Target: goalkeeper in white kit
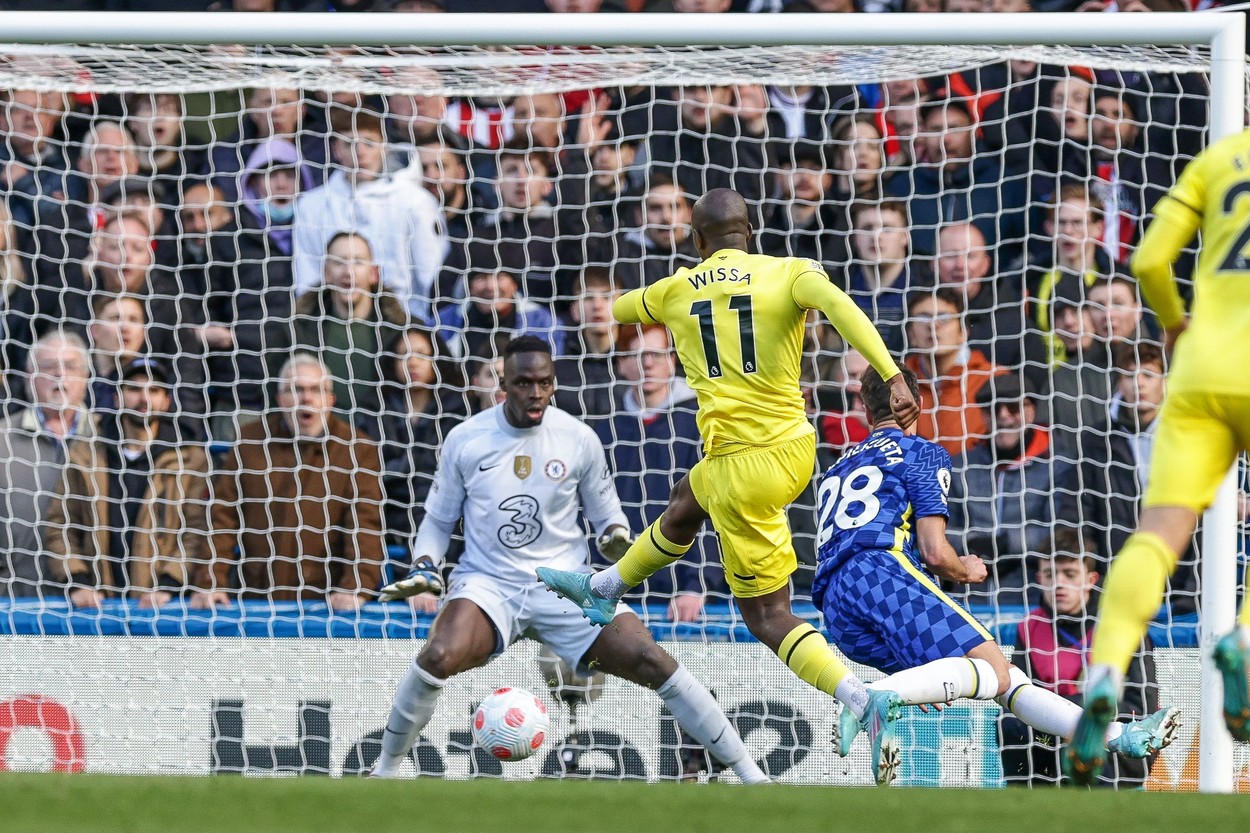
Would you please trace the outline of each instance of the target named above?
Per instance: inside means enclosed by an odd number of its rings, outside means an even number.
[[[550,404],[556,385],[550,345],[537,337],[525,336],[510,341],[504,352],[504,402],[465,421],[448,433],[415,544],[415,563],[408,577],[383,589],[383,602],[444,590],[439,568],[456,522],[464,518],[465,551],[450,577],[445,601],[428,640],[398,686],[372,776],[393,777],[433,713],[443,685],[451,676],[485,664],[519,638],[529,637],[544,643],[572,667],[592,667],[655,690],[684,729],[745,783],[768,782],[709,691],[656,643],[639,618],[622,602],[609,628],[592,625],[575,604],[549,593],[534,573],[538,566],[589,572],[586,543],[578,515],[582,507],[608,557],[622,554],[631,540],[600,442],[592,429]]]

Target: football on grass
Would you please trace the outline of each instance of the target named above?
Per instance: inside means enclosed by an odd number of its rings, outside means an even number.
[[[519,688],[505,687],[499,689],[483,700],[473,714],[472,731],[475,743],[502,761],[514,761],[527,758],[540,748],[545,740],[549,725],[548,713],[544,704],[533,693]]]

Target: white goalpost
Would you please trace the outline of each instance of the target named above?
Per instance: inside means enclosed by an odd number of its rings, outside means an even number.
[[[864,87],[956,72],[971,72],[1012,60],[1071,68],[1072,65],[1110,73],[1201,75],[1208,79],[1207,143],[1240,131],[1247,120],[1246,19],[1240,13],[913,15],[913,14],[777,15],[493,15],[48,13],[0,12],[0,91],[34,91],[87,98],[110,95],[177,93],[189,123],[195,120],[210,139],[205,140],[205,159],[222,143],[220,124],[246,113],[217,110],[217,97],[244,89],[295,90],[323,97],[328,110],[337,92],[385,100],[387,96],[437,96],[486,103],[499,114],[501,130],[537,130],[506,103],[515,95],[611,90],[619,110],[615,138],[605,142],[620,152],[631,107],[638,106],[637,123],[644,125],[630,152],[655,154],[646,131],[671,132],[675,144],[694,131],[660,122],[651,109],[626,103],[638,89],[657,99],[657,88],[704,88],[712,85],[861,85]],[[43,662],[75,681],[48,682],[47,692],[72,706],[78,696],[88,717],[68,722],[97,733],[99,747],[117,744],[119,762],[88,763],[87,767],[122,772],[203,772],[210,746],[214,757],[226,747],[246,770],[249,751],[259,748],[237,736],[233,747],[222,741],[229,723],[230,732],[255,719],[280,741],[266,753],[269,769],[281,769],[274,761],[327,762],[326,772],[357,770],[365,754],[367,735],[413,651],[413,640],[394,640],[376,654],[393,667],[380,672],[347,637],[307,643],[299,640],[255,639],[255,644],[215,634],[236,632],[233,624],[217,625],[216,615],[192,613],[162,631],[163,612],[144,620],[146,631],[125,624],[134,607],[107,608],[103,618],[119,616],[123,636],[104,636],[115,631],[77,619],[62,590],[50,609],[23,593],[11,592],[5,608],[4,584],[0,583],[0,666],[17,670],[8,683],[0,679],[0,704],[20,701],[29,707],[35,692],[44,691]],[[821,714],[821,703],[773,675],[766,652],[751,655],[761,669],[746,665],[740,677],[721,650],[759,647],[732,645],[741,623],[720,591],[703,588],[709,611],[719,602],[720,619],[675,626],[664,621],[667,597],[654,606],[648,622],[664,628],[665,644],[702,679],[709,679],[723,705],[734,707],[736,722],[760,757],[788,755],[789,777],[798,782],[854,783],[864,772],[863,761],[845,766],[821,748],[829,715]],[[1204,519],[1199,596],[1195,603],[1200,659],[1180,652],[1171,669],[1200,667],[1200,679],[1170,680],[1170,691],[1186,690],[1199,715],[1198,788],[1204,793],[1231,793],[1235,787],[1235,749],[1224,727],[1219,676],[1209,654],[1216,641],[1233,627],[1239,585],[1237,466],[1229,473],[1214,505]],[[552,338],[573,340],[578,322],[571,311],[577,295],[569,293],[565,273],[598,266],[611,272],[634,251],[621,241],[641,239],[642,254],[629,256],[646,260],[647,233],[661,222],[646,216],[644,157],[622,164],[621,182],[631,181],[629,209],[588,201],[581,207],[585,215],[639,212],[627,235],[620,229],[582,230],[585,241],[559,230],[566,199],[563,187],[594,177],[593,147],[578,147],[588,169],[564,168],[549,162],[556,231],[550,233],[554,261],[532,271],[540,275],[552,311]],[[671,716],[658,713],[658,705],[639,706],[642,698],[610,686],[595,712],[602,715],[611,741],[596,741],[600,729],[575,712],[552,730],[566,729],[569,737],[582,733],[590,746],[617,743],[629,753],[615,757],[621,777],[669,777],[667,758],[655,750],[670,742]],[[212,689],[212,705],[194,704],[193,739],[175,738],[164,752],[193,761],[189,766],[148,760],[150,737],[112,726],[106,697],[126,698],[128,668],[142,678],[141,664],[160,657],[170,665],[135,685],[142,703],[133,709],[136,723],[150,716],[154,725],[176,725],[171,706],[161,700],[172,692],[190,703],[194,681],[178,686],[179,671],[210,680],[219,665],[221,680],[206,686]],[[456,773],[460,756],[469,761],[466,706],[485,693],[496,679],[481,671],[458,687],[450,685],[426,744],[434,771]],[[980,774],[988,741],[998,742],[984,711],[971,710],[967,738],[937,740],[932,780],[914,783],[958,783],[941,755],[952,754]],[[792,146],[766,138],[753,145],[760,155],[760,216],[798,198],[780,183],[802,165],[774,148]],[[1020,187],[1029,194],[1018,210],[1026,231],[1020,233],[1021,261],[1028,261],[1029,248],[1048,235],[1043,217],[1055,194],[1044,193],[1033,168],[1020,176]],[[29,242],[30,281],[46,280],[40,209],[45,193],[31,200],[31,221],[18,212],[15,198],[8,213],[14,213],[15,235]],[[814,335],[804,366],[811,365],[810,381],[818,420],[822,395],[842,396],[842,390],[830,376],[831,348]],[[406,609],[370,605],[364,614],[382,636],[385,632],[413,636],[419,631]],[[528,647],[499,661],[519,683],[541,691],[546,679]],[[460,246],[470,252],[478,241],[498,246],[500,237],[483,236],[496,207],[465,219],[465,240],[446,243],[450,259]],[[474,299],[462,288],[451,298],[439,298],[434,287],[407,308],[430,315],[431,327],[443,335],[436,312]],[[205,311],[210,292],[197,295],[184,278],[172,292],[179,304],[198,309],[194,327],[211,326],[217,319]],[[279,721],[257,716],[266,703],[277,703],[285,693],[265,692],[266,673],[299,694],[299,704],[286,703]],[[604,436],[609,455],[638,441],[624,436],[613,419],[623,407],[618,402],[602,415]],[[491,176],[501,166],[505,144],[488,148],[484,143],[462,151]],[[299,339],[298,321],[289,303],[283,325],[296,334],[280,342],[262,342],[258,349],[263,362],[266,352],[290,353]],[[1027,615],[1025,606],[1001,612],[992,598],[984,602],[1002,635]],[[324,749],[306,740],[302,730],[295,744],[284,744],[290,725],[321,725],[324,717]],[[93,681],[75,669],[76,657],[107,679],[108,691],[97,697],[81,694]],[[206,400],[212,400],[212,349],[189,359],[203,369],[198,379]],[[882,118],[866,104],[819,114],[826,130],[841,116]],[[355,633],[358,637],[365,625],[342,625],[333,615],[317,637]],[[850,225],[835,230],[843,250],[858,256]],[[1147,100],[1184,101],[1185,90],[1150,91]],[[186,96],[201,95],[210,112],[189,116]],[[421,189],[421,167],[415,148],[408,187]],[[1176,164],[1184,153],[1174,149],[1141,152]],[[642,731],[629,725],[630,715],[641,714],[659,728]],[[322,162],[328,175],[334,166],[329,135],[325,138]],[[1033,366],[1021,359],[1022,373],[1055,373],[1048,363]],[[1028,139],[1023,146],[1005,143],[1002,152],[1015,151],[1017,158],[1029,160]],[[1148,123],[1143,115],[1143,134],[1149,126],[1165,131],[1203,126]],[[466,402],[475,390],[471,378],[462,379],[457,390]],[[787,728],[787,714],[807,714],[801,729]],[[606,255],[593,255],[588,240],[603,236]],[[473,344],[473,325],[461,320],[464,344]],[[474,112],[462,110],[461,129],[472,131]],[[393,542],[390,558],[399,564],[405,542]],[[800,775],[798,761],[816,762],[813,775]],[[793,712],[775,705],[793,696],[801,703]],[[0,213],[0,257],[5,253],[5,214]],[[1077,489],[1065,505],[1077,512],[1083,504]],[[553,775],[536,757],[530,774]],[[725,172],[712,162],[705,169],[731,176],[738,173],[732,163]],[[234,453],[229,440],[215,445],[218,456]],[[68,322],[88,334],[97,320]],[[247,197],[236,194],[231,210],[243,211]],[[162,357],[178,368],[187,356],[171,354]],[[242,367],[245,350],[230,358],[236,372]],[[1082,517],[1054,517],[1050,521],[1084,524]],[[906,143],[901,134],[880,137],[883,147],[891,141]],[[75,643],[64,653],[53,648],[59,639]],[[98,251],[76,257],[94,267]],[[186,172],[214,182],[213,170]],[[1018,82],[1008,72],[1004,100]],[[258,390],[273,383],[271,374],[256,380]],[[470,346],[454,356],[458,361],[475,354]],[[200,575],[188,555],[187,576]],[[769,752],[764,736],[781,738]],[[479,775],[478,764],[465,764],[467,774]],[[1169,759],[1172,773],[1179,773],[1180,759]],[[581,260],[561,261],[575,248]],[[979,530],[993,542],[997,530]],[[5,747],[0,745],[0,770],[5,764]],[[61,267],[76,256],[60,254]],[[580,111],[562,114],[570,124]],[[1026,330],[1032,313],[1020,313]],[[284,607],[274,617],[296,615]],[[609,360],[609,375],[622,372]],[[764,695],[774,688],[781,692],[776,699]],[[379,385],[391,371],[379,369]],[[1061,140],[1050,153],[1064,153]],[[906,308],[895,323],[902,330]],[[470,376],[470,366],[463,362],[462,375]],[[122,640],[116,652],[108,639]],[[469,266],[460,264],[466,284]],[[1093,429],[1083,421],[1073,429]],[[353,704],[337,705],[339,696]],[[159,239],[150,242],[158,252]]]

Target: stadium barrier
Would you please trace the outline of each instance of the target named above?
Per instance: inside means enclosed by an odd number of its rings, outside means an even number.
[[[0,620],[10,634],[15,623],[36,626],[0,640],[0,664],[8,671],[0,680],[0,770],[46,770],[135,774],[360,775],[376,756],[392,692],[422,641],[401,637],[426,633],[429,620],[390,615],[385,621],[387,639],[322,638],[351,629],[367,633],[371,610],[357,616],[326,615],[307,606],[248,603],[211,618],[213,636],[265,633],[255,638],[203,639],[153,635],[103,636],[82,626],[72,635],[48,636],[48,623],[22,619],[32,611],[7,610]],[[548,687],[535,643],[523,640],[486,667],[452,679],[413,756],[413,772],[454,779],[487,776],[521,779],[560,776],[615,779],[672,780],[682,773],[679,733],[660,700],[635,686],[608,678],[595,702],[572,709]],[[776,779],[793,784],[863,785],[871,782],[868,749],[862,740],[848,759],[837,758],[831,742],[836,710],[829,699],[796,680],[758,643],[738,643],[730,625],[724,639],[664,639],[664,646],[712,688],[757,757]],[[992,704],[962,701],[936,715],[910,709],[901,727],[905,760],[899,782],[912,786],[1003,786],[996,727],[997,708]],[[500,685],[520,685],[544,696],[552,713],[552,732],[545,748],[530,760],[504,765],[471,746],[468,717],[478,701]],[[1199,660],[1197,648],[1156,649],[1161,702],[1180,705],[1187,721],[1180,737],[1156,766],[1149,785],[1156,789],[1196,789],[1198,691],[1191,685]],[[61,622],[136,623],[156,621],[194,631],[195,613],[170,610],[148,617],[116,605],[94,614],[44,611]],[[1238,784],[1250,776],[1250,751],[1237,749]],[[1180,638],[1193,629],[1174,625]]]

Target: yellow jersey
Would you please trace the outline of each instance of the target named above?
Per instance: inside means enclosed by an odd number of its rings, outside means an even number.
[[[671,332],[675,348],[699,404],[697,420],[707,453],[731,453],[744,447],[774,445],[812,431],[799,386],[806,310],[820,308],[839,331],[888,379],[900,372],[873,325],[848,296],[833,286],[820,263],[805,259],[756,255],[735,249],[721,249],[696,266],[684,269],[650,286],[627,293],[615,302],[614,315],[622,323],[663,323]]]
[[[1186,313],[1172,274],[1172,265],[1198,230],[1202,231],[1202,244],[1194,275],[1194,291],[1190,326],[1177,345],[1169,378],[1169,389],[1244,394],[1247,388],[1239,370],[1250,363],[1250,130],[1213,143],[1190,162],[1167,195],[1156,205],[1154,218],[1132,258],[1132,268],[1141,285],[1143,296],[1166,328],[1180,325]]]

